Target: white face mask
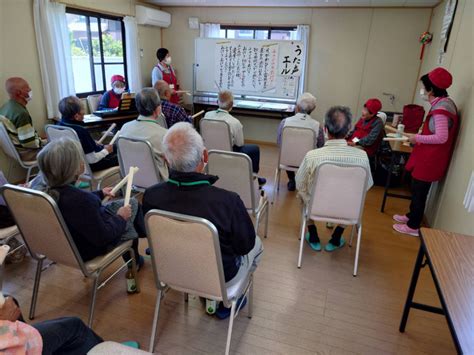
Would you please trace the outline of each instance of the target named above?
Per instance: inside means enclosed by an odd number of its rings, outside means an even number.
[[[428,94],[424,88],[421,88],[419,93],[421,98],[425,101],[429,101],[429,97]]]
[[[171,65],[171,64],[172,61],[171,56],[167,57],[166,57],[164,61],[166,63],[164,64]]]
[[[28,102],[31,101],[33,97],[33,95],[31,89],[28,93],[28,96],[24,99]]]
[[[115,94],[120,95],[125,92],[125,88],[120,88],[114,87],[113,90]]]

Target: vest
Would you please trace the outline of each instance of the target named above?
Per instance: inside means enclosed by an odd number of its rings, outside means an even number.
[[[416,144],[410,157],[406,165],[406,170],[410,172],[415,179],[427,182],[432,182],[441,180],[445,175],[449,166],[459,128],[459,118],[456,107],[450,98],[443,98],[432,106],[424,123],[421,135],[431,135],[432,131],[430,128],[431,117],[434,115],[444,115],[448,117],[451,122],[448,133],[448,138],[446,142],[442,144]],[[451,112],[447,109],[446,104],[453,104],[455,113]]]
[[[360,139],[368,136],[372,129],[372,125],[375,121],[380,119],[379,117],[375,116],[368,121],[366,121],[362,118],[356,123],[354,132],[350,138],[351,139],[356,137]],[[369,157],[374,156],[378,149],[383,135],[383,129],[380,135],[377,139],[372,145],[363,147]]]
[[[163,78],[163,80],[170,84],[174,85],[174,90],[178,90],[178,86],[177,79],[173,70],[171,66],[169,66],[169,71],[168,73],[164,71],[157,65],[156,67],[161,71]],[[174,93],[173,93],[169,101],[175,104],[179,104],[179,98],[178,94]]]
[[[114,91],[112,90],[110,90],[108,91],[109,95],[109,99],[108,108],[115,108],[119,107],[121,95],[116,95]]]

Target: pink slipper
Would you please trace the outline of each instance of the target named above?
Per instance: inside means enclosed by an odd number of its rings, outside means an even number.
[[[413,229],[409,227],[405,224],[394,224],[393,227],[394,230],[400,233],[409,235],[417,237],[419,236],[419,229]]]
[[[393,218],[394,221],[405,224],[409,221],[409,218],[405,215],[394,215]]]

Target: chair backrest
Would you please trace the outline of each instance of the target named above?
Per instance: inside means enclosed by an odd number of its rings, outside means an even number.
[[[203,139],[205,147],[209,150],[213,149],[216,150],[228,151],[232,151],[232,138],[229,124],[223,120],[205,119],[200,120],[200,133]]]
[[[168,127],[167,123],[166,118],[163,113],[161,113],[156,120],[157,123],[161,126],[166,129],[168,129]]]
[[[237,193],[243,201],[246,208],[254,211],[258,208],[259,199],[258,180],[253,178],[252,167],[252,162],[248,155],[242,153],[212,150],[209,153],[209,158],[207,168],[209,174],[218,176],[219,178],[214,186]]]
[[[316,141],[315,136],[316,133],[311,128],[285,126],[282,131],[282,135],[279,159],[279,165],[295,167],[299,167],[303,159],[307,152],[315,148],[314,143]]]
[[[100,94],[96,94],[94,95],[89,95],[87,96],[87,100],[89,108],[89,112],[92,113],[95,111],[97,111],[102,95]]]
[[[9,157],[17,161],[21,161],[21,159],[18,152],[15,147],[10,137],[4,124],[0,122],[0,145],[5,154]]]
[[[45,131],[49,142],[62,138],[66,137],[76,141],[80,144],[79,138],[76,132],[72,128],[64,126],[54,125],[45,125]],[[93,176],[93,173],[87,161],[81,144],[81,152],[87,176]]]
[[[221,300],[228,304],[225,288],[224,277],[218,233],[216,227],[206,219],[200,218],[159,210],[151,210],[145,216],[148,244],[151,250],[153,270],[157,287],[162,288],[161,282],[176,290],[216,300]]]
[[[83,262],[55,201],[48,195],[42,192],[7,184],[1,188],[1,192],[15,220],[17,226],[30,253],[33,257],[37,259],[42,256],[61,264],[80,269],[87,275]]]
[[[329,162],[325,162],[318,166],[316,170],[309,207],[310,218],[316,220],[329,220],[346,224],[357,224],[361,218],[366,194],[368,179],[370,172],[364,167],[357,165],[346,164]]]
[[[122,177],[126,176],[128,174],[130,167],[138,167],[139,171],[134,176],[133,183],[137,188],[145,189],[161,181],[160,175],[155,163],[151,144],[145,140],[136,139],[124,137],[119,137],[117,141],[117,146],[120,169]]]
[[[377,115],[382,121],[384,125],[385,125],[385,124],[387,120],[387,114],[385,112],[379,111],[377,114]]]

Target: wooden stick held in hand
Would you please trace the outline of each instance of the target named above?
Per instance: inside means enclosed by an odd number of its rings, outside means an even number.
[[[120,133],[120,130],[116,132],[116,133],[110,142],[109,145],[113,145],[118,137],[119,137]]]
[[[98,143],[101,144],[102,144],[102,143],[108,135],[116,126],[116,125],[114,122],[107,130],[99,140]]]
[[[125,206],[129,205],[131,193],[132,185],[133,181],[133,177],[135,173],[139,170],[137,167],[130,167],[128,177],[126,190],[124,202],[124,206]]]
[[[206,113],[204,112],[206,111],[202,110],[201,111],[191,116],[193,119],[199,116],[200,115]]]

